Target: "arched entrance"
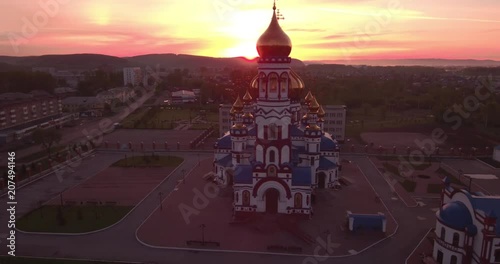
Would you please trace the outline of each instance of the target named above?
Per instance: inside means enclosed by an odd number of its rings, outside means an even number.
[[[224,172],[226,173],[227,185],[228,186],[232,186],[233,184],[234,171],[232,169],[228,169]]]
[[[265,212],[271,214],[275,214],[278,212],[278,208],[279,192],[278,190],[274,188],[269,188],[265,193],[266,208]]]
[[[319,189],[323,189],[325,188],[326,174],[323,172],[321,172],[317,174],[318,180],[318,187]]]

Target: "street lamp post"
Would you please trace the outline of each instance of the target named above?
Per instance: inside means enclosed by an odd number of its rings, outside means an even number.
[[[205,224],[202,224],[200,225],[201,229],[202,234],[201,232],[202,238],[202,245],[205,245],[205,240],[204,231],[206,226]]]
[[[162,192],[159,192],[159,201],[160,209],[162,212]]]
[[[330,230],[328,229],[323,233],[326,234],[327,238],[326,236],[326,248],[329,249],[329,237],[331,234]]]

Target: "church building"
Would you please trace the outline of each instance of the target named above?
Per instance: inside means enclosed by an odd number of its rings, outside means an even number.
[[[305,95],[305,86],[303,80],[290,68],[292,44],[290,39],[279,25],[275,4],[270,25],[257,41],[257,50],[259,54],[258,67],[258,74],[251,82],[245,96],[237,98],[230,112],[232,119],[231,129],[218,140],[215,146],[214,168],[217,181],[221,186],[232,187],[234,192],[234,213],[236,217],[256,213],[296,214],[310,217],[313,212],[312,202],[316,188],[334,188],[339,185],[339,150],[337,142],[330,134],[323,131],[325,111],[310,91]],[[301,111],[303,106],[307,107],[307,113],[302,116]]]

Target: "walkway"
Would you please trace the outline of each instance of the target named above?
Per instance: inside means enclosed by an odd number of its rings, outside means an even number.
[[[103,232],[82,236],[38,235],[18,234],[17,238],[18,248],[17,255],[52,257],[117,260],[156,263],[228,263],[237,263],[241,264],[250,263],[316,263],[305,261],[305,257],[291,256],[278,256],[262,254],[205,252],[199,253],[191,251],[154,249],[143,246],[136,240],[135,231],[146,218],[158,205],[159,192],[166,193],[171,192],[182,175],[180,171],[184,169],[188,171],[199,163],[195,155],[188,155],[182,154],[187,160],[165,181],[159,186],[123,221],[116,226]],[[435,222],[433,217],[434,213],[428,207],[414,208],[408,208],[400,201],[391,200],[392,194],[388,185],[370,161],[365,157],[352,157],[344,156],[345,159],[350,159],[360,167],[374,187],[380,197],[387,205],[399,224],[399,231],[395,236],[358,255],[347,258],[329,259],[320,263],[403,263],[420,239]],[[43,181],[27,188],[22,191],[18,200],[21,203],[31,204],[38,199],[38,195],[46,193],[55,193],[66,188],[51,180],[56,177],[50,177]],[[122,155],[109,154],[99,154],[99,159],[88,160],[84,162],[78,174],[82,177],[95,174],[100,168],[104,168],[115,160],[119,159]],[[5,205],[5,199],[1,199],[0,204]],[[70,185],[67,181],[63,181],[63,185]],[[6,221],[2,213],[2,222]],[[3,246],[0,253],[5,253]]]

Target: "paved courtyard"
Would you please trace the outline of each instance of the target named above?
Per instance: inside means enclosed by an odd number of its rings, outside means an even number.
[[[140,150],[140,143],[144,142],[145,149],[152,149],[152,142],[156,142],[156,148],[163,150],[165,149],[164,143],[168,142],[169,149],[173,150],[177,148],[177,142],[181,144],[181,149],[185,150],[189,148],[189,143],[202,133],[204,131],[198,130],[186,130],[181,132],[174,130],[146,129],[118,129],[112,133],[104,136],[103,143],[108,141],[110,148],[116,149],[117,140],[123,146],[127,147],[130,141],[133,145],[133,149],[137,151]],[[206,142],[204,146],[211,147],[213,142]]]
[[[271,245],[293,246],[302,248],[304,254],[312,254],[317,244],[309,243],[299,237],[304,234],[314,241],[320,237],[326,241],[327,232],[331,234],[332,240],[336,247],[335,255],[345,255],[357,252],[390,234],[395,230],[396,224],[376,196],[366,179],[356,166],[349,164],[344,165],[342,173],[352,184],[339,191],[327,190],[321,190],[318,194],[318,199],[315,206],[315,214],[311,220],[301,220],[297,222],[297,231],[293,233],[283,229],[281,224],[283,220],[278,216],[262,215],[250,223],[232,223],[232,192],[228,190],[220,190],[219,195],[214,198],[207,197],[205,207],[201,198],[195,198],[199,190],[202,194],[209,183],[201,177],[212,169],[212,159],[205,160],[186,177],[185,184],[181,181],[176,189],[151,216],[138,230],[138,236],[141,241],[154,246],[167,247],[186,247],[186,240],[202,240],[201,225],[206,225],[204,236],[206,240],[221,242],[221,249],[228,250],[256,251],[267,252],[267,247]],[[372,231],[360,232],[354,234],[345,230],[347,210],[357,213],[373,213],[384,212],[387,217],[387,234]],[[179,208],[180,205],[192,208],[192,216],[184,218]]]
[[[62,196],[64,203],[77,204],[86,204],[89,202],[96,202],[104,204],[111,204],[123,206],[135,206],[141,200],[155,187],[171,173],[175,168],[168,167],[154,168],[131,168],[109,167],[82,183],[74,187],[63,192]],[[58,196],[49,201],[48,204],[60,204],[60,197]]]

